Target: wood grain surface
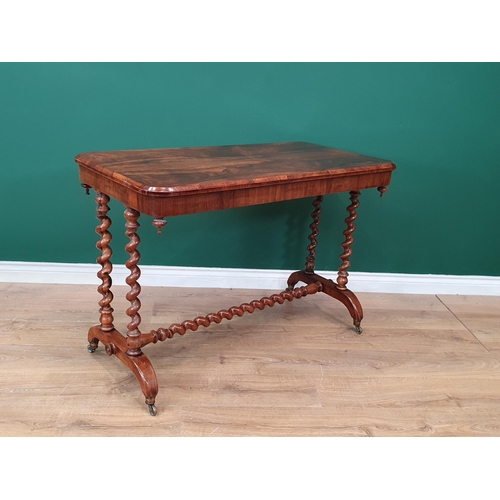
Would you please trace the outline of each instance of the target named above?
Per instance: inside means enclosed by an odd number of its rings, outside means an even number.
[[[155,366],[160,387],[157,399],[158,415],[152,419],[144,408],[143,396],[133,374],[117,360],[107,356],[101,346],[93,355],[86,350],[88,325],[99,321],[94,305],[100,296],[91,285],[42,285],[1,283],[2,305],[0,312],[0,436],[500,436],[500,352],[499,297],[360,294],[365,313],[363,335],[356,335],[343,305],[321,294],[306,298],[171,339],[159,346],[143,348]],[[142,323],[155,328],[269,292],[265,290],[220,290],[156,287],[143,289]],[[115,327],[125,330],[128,320],[125,287],[115,287]]]
[[[171,196],[179,193],[220,191],[239,187],[244,188],[254,185],[274,185],[295,180],[314,179],[345,176],[354,172],[376,170],[392,171],[395,167],[393,163],[389,161],[327,147],[304,142],[279,143],[183,148],[114,151],[86,153],[79,154],[74,160],[81,166],[94,170],[100,174],[139,192],[146,192],[150,195]]]
[[[392,171],[397,167],[390,161],[304,142],[256,144],[249,145],[95,152],[79,154],[75,159],[79,167],[80,180],[83,184],[120,201],[128,207],[159,219],[169,216],[240,207],[360,189],[375,188],[385,189],[390,183]]]

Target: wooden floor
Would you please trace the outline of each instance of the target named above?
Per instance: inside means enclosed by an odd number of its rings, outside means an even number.
[[[356,335],[344,306],[321,293],[193,332],[144,348],[157,372],[160,389],[157,399],[158,416],[150,417],[136,378],[115,358],[108,357],[101,346],[93,355],[86,352],[88,327],[96,323],[98,294],[93,286],[16,284],[0,283],[0,436],[500,436],[500,297],[358,294],[364,309],[363,335]],[[267,295],[269,291],[186,289],[188,288],[145,288],[141,294],[143,332]],[[115,326],[124,333],[127,325],[125,287],[114,287]]]

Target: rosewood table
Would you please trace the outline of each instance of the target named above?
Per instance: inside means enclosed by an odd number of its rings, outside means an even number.
[[[377,188],[382,195],[387,190],[395,164],[389,161],[304,142],[281,143],[189,148],[118,151],[83,153],[76,157],[81,182],[87,193],[92,188],[96,191],[97,217],[100,222],[96,229],[100,238],[97,244],[100,254],[96,262],[102,266],[97,275],[101,282],[97,291],[103,296],[99,302],[100,323],[88,331],[88,350],[93,353],[101,341],[109,356],[115,355],[133,372],[139,382],[151,415],[156,415],[155,399],[158,392],[157,378],[151,363],[141,349],[145,346],[192,330],[238,316],[318,292],[322,292],[343,303],[352,317],[356,332],[361,334],[362,307],[356,296],[347,288],[351,251],[360,189]],[[166,217],[275,202],[314,196],[310,240],[304,269],[290,274],[285,291],[258,300],[146,333],[140,331],[140,284],[138,220],[141,213],[154,217],[153,223],[160,233]],[[340,265],[336,282],[315,273],[315,260],[321,203],[324,195],[350,191],[350,201]],[[125,264],[130,273],[126,280],[130,290],[125,297],[131,303],[126,312],[130,319],[125,336],[115,329],[113,323],[110,233],[111,220],[108,215],[110,196],[125,205],[126,232],[129,241],[125,248],[130,257]],[[296,287],[299,282],[305,285]]]

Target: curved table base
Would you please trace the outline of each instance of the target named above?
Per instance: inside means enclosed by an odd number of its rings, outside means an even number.
[[[88,348],[89,352],[93,352],[97,349],[99,341],[104,344],[106,352],[109,356],[114,355],[124,363],[134,374],[139,382],[142,391],[145,397],[145,402],[148,406],[151,415],[156,415],[155,399],[158,392],[158,386],[157,377],[149,358],[141,352],[138,356],[129,356],[126,352],[128,348],[126,338],[121,333],[114,329],[109,332],[102,332],[99,326],[94,326],[89,329],[88,336],[89,345]]]
[[[324,278],[314,273],[307,273],[303,271],[296,271],[289,276],[287,283],[288,287],[287,290],[292,290],[299,281],[308,284],[316,282],[320,282],[323,286],[321,291],[344,304],[348,310],[352,318],[356,333],[360,334],[362,331],[360,324],[363,317],[363,311],[360,302],[354,293],[347,289],[339,289],[337,284],[332,280]]]

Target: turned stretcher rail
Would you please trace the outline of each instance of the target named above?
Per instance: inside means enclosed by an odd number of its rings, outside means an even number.
[[[210,313],[205,316],[199,316],[192,320],[188,320],[170,325],[168,328],[161,328],[152,331],[148,334],[141,335],[141,345],[142,347],[150,343],[155,343],[171,338],[176,334],[184,335],[189,330],[196,331],[200,326],[207,327],[214,323],[218,324],[224,319],[231,320],[235,315],[241,317],[245,312],[252,313],[257,309],[262,310],[266,307],[273,307],[275,303],[283,304],[286,300],[290,301],[323,291],[323,284],[316,282],[295,289],[290,291],[286,290],[276,294],[246,303],[221,310],[216,313]]]

